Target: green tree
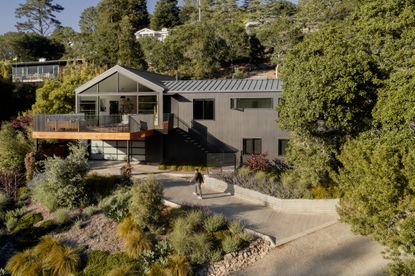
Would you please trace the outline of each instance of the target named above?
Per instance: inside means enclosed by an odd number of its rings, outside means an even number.
[[[118,64],[129,67],[132,67],[136,69],[145,70],[147,66],[145,61],[143,52],[142,52],[140,44],[137,41],[134,35],[134,31],[131,24],[128,16],[124,16],[120,24],[120,32],[118,36],[118,44],[119,48],[118,53]]]
[[[95,68],[93,65],[85,64],[80,67],[77,65],[71,65],[65,68],[65,72],[61,79],[45,81],[44,85],[36,90],[36,101],[32,107],[33,113],[36,114],[58,114],[73,113],[75,110],[75,89],[86,82],[90,80],[101,72],[102,70]]]
[[[346,143],[339,158],[343,166],[339,171],[337,180],[344,195],[341,199],[339,211],[342,221],[351,224],[354,231],[364,235],[368,235],[384,244],[390,249],[389,253],[393,259],[399,261],[400,257],[408,261],[415,260],[415,199],[414,195],[415,187],[415,137],[413,129],[407,129],[378,132],[363,133],[359,138]],[[410,263],[407,264],[412,273],[398,275],[411,275],[415,272],[414,267],[410,268]]]
[[[49,158],[44,161],[45,173],[44,171],[45,177],[36,179],[34,182],[34,198],[47,207],[52,210],[58,207],[66,207],[70,208],[79,207],[86,202],[85,195],[85,177],[89,168],[88,166],[87,151],[86,147],[80,144],[73,144],[69,146],[70,154],[64,159],[57,157]]]
[[[19,6],[16,10],[16,17],[19,19],[26,19],[26,21],[16,23],[17,30],[22,31],[30,31],[38,34],[42,36],[46,35],[51,31],[53,27],[57,27],[61,25],[60,21],[56,19],[56,15],[55,14],[60,12],[64,9],[61,5],[53,3],[53,0],[26,0],[26,2],[22,4],[19,4]]]
[[[161,0],[157,2],[153,16],[151,18],[151,25],[150,23],[151,28],[155,30],[159,30],[162,28],[171,28],[179,24],[180,21],[179,16],[179,9],[177,5],[177,0]]]
[[[79,25],[80,31],[83,33],[94,33],[96,29],[97,19],[97,10],[96,8],[92,6],[92,7],[85,8],[81,14],[78,25]]]
[[[148,14],[146,8],[146,2],[142,0],[138,1],[128,0],[102,0],[97,7],[97,12],[96,31],[93,36],[94,41],[93,54],[94,55],[93,60],[96,64],[101,65],[114,66],[119,60],[120,55],[119,51],[129,51],[122,48],[119,42],[122,41],[124,44],[126,40],[132,40],[126,33],[127,27],[125,21],[125,17],[128,17],[130,26],[127,28],[132,32],[130,36],[133,36],[134,31],[148,25]],[[131,61],[134,65],[139,63],[142,55],[138,52],[137,59]],[[118,39],[118,35],[120,32],[124,31],[123,39]],[[144,63],[139,67],[145,67]],[[123,25],[124,30],[120,30]],[[124,24],[122,23],[124,17]]]
[[[26,60],[37,60],[38,58],[57,59],[61,58],[63,56],[65,49],[64,45],[50,38],[31,33],[12,32],[8,32],[0,37],[0,60],[8,60],[10,61],[17,58],[19,61]]]
[[[1,127],[0,132],[0,172],[11,172],[24,173],[24,159],[26,155],[32,148],[32,144],[26,139],[24,134],[12,128],[10,124],[4,122]]]
[[[2,100],[0,102],[0,108],[1,112],[0,117],[0,121],[7,121],[18,116],[20,112],[24,112],[30,109],[35,100],[35,93],[36,87],[32,85],[24,83],[12,83],[10,79],[6,80],[0,79],[0,96]]]
[[[141,227],[141,229],[146,229],[155,230],[160,224],[161,212],[163,208],[163,202],[162,204],[163,194],[163,187],[153,175],[144,181],[134,184],[131,190],[130,212],[135,223]]]

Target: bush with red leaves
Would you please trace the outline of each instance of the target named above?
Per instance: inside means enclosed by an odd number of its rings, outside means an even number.
[[[271,164],[269,160],[267,158],[267,153],[264,153],[260,154],[253,154],[244,162],[244,166],[248,167],[250,170],[255,171],[263,171],[267,170],[270,166]]]

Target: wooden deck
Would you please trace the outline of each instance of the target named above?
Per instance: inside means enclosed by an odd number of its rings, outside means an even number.
[[[71,140],[135,140],[139,138],[143,138],[154,134],[154,130],[147,130],[149,131],[132,132],[134,133],[124,132],[78,132],[76,131],[72,132],[66,131],[62,132],[56,131],[44,131],[32,132],[32,137],[35,139],[48,139]]]

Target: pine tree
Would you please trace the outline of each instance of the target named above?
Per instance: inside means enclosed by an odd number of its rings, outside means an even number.
[[[124,16],[121,21],[120,26],[120,32],[118,36],[118,48],[119,46],[118,55],[118,64],[125,66],[143,70],[146,69],[146,63],[144,59],[144,55],[141,49],[140,45],[136,40],[134,35],[134,31],[130,20],[128,16]]]
[[[160,0],[156,5],[155,11],[151,19],[151,28],[157,30],[164,28],[171,28],[179,24],[179,9],[177,5],[177,0]]]
[[[57,4],[53,4],[53,0],[26,0],[26,3],[19,5],[15,12],[17,18],[20,19],[25,18],[28,20],[21,22],[17,22],[16,26],[17,30],[22,31],[29,31],[34,32],[43,36],[49,34],[52,27],[57,27],[61,25],[60,21],[56,19],[55,13],[59,13],[64,9],[61,5]]]

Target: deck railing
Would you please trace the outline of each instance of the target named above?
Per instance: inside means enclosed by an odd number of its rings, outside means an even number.
[[[33,130],[36,132],[127,132],[131,133],[146,130],[154,129],[154,121],[153,116],[141,115],[101,115],[75,114],[59,114],[57,115],[35,115],[33,119]]]

